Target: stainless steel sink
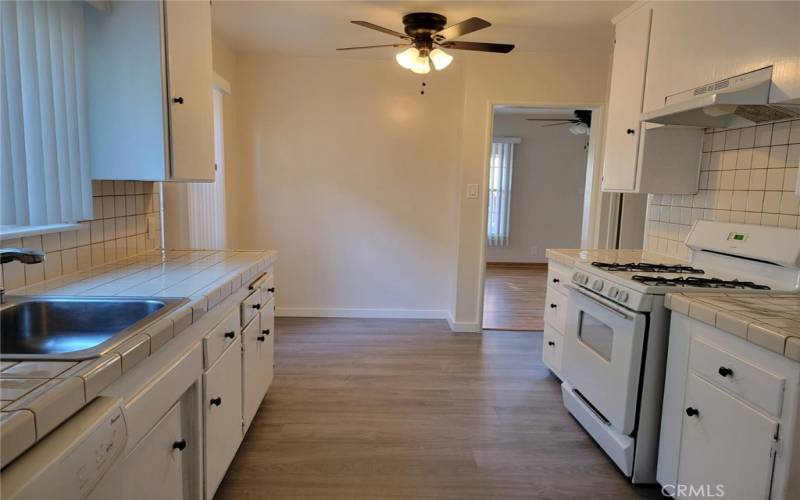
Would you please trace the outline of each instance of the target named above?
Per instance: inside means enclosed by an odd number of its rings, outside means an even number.
[[[169,298],[67,297],[20,296],[14,297],[7,296],[7,302],[0,310],[0,358],[5,360],[40,359],[80,360],[97,357],[111,350],[130,337],[144,330],[155,321],[187,301],[187,299]]]

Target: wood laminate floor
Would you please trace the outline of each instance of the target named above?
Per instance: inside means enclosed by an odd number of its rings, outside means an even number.
[[[276,378],[217,494],[217,499],[566,499],[614,499],[658,498],[658,488],[633,488],[599,448],[562,407],[559,384],[540,361],[541,335],[537,333],[493,332],[482,334],[452,334],[443,320],[369,320],[277,318]]]
[[[485,277],[483,329],[531,331],[541,331],[544,327],[544,308],[547,285],[547,268],[546,264],[530,266],[507,265],[491,263],[487,265]]]

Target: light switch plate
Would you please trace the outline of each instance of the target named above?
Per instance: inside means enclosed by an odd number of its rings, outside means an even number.
[[[477,184],[467,184],[467,190],[466,197],[469,199],[477,199],[479,196],[479,185]]]

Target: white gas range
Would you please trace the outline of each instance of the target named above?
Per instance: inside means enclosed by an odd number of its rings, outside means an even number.
[[[685,241],[692,250],[692,258],[688,264],[598,262],[576,265],[568,289],[564,345],[562,392],[565,406],[592,436],[622,471],[635,483],[654,483],[669,329],[669,315],[664,306],[665,293],[679,291],[728,293],[776,290],[797,290],[800,283],[800,270],[795,266],[800,252],[800,230],[704,221],[698,221]]]

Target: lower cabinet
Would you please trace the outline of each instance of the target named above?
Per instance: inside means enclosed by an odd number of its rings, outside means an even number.
[[[725,498],[747,500],[765,499],[769,496],[774,456],[774,445],[778,430],[778,423],[765,415],[690,372],[687,380],[683,429],[681,437],[681,449],[678,476],[678,484],[694,485],[708,488],[710,492],[725,491]]]
[[[274,309],[272,300],[264,304],[258,317],[253,319],[245,328],[242,333],[243,351],[242,355],[243,363],[242,376],[243,398],[243,432],[247,431],[273,379],[274,351]]]
[[[184,452],[189,444],[182,434],[180,403],[178,401],[142,440],[126,459],[124,465],[123,497],[125,500],[158,499],[171,500],[183,498],[183,460]]]
[[[205,498],[212,499],[242,440],[242,345],[238,338],[230,344],[220,357],[203,376],[203,409],[205,437],[204,447],[205,481]]]

